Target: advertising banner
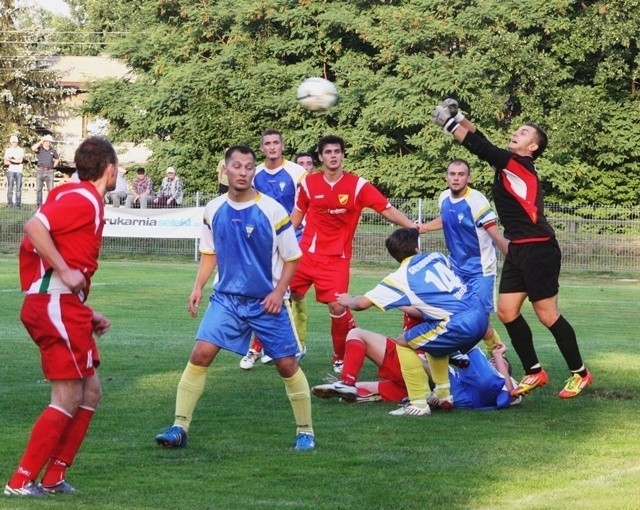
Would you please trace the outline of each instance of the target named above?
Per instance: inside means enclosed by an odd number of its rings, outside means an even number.
[[[204,207],[156,209],[142,209],[118,208],[105,206],[105,222],[103,237],[157,238],[191,238],[195,239],[200,237],[204,211]]]

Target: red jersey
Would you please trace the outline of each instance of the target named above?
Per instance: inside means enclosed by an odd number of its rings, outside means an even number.
[[[71,269],[82,269],[87,283],[82,298],[87,299],[91,277],[97,269],[104,224],[104,207],[102,198],[93,184],[88,181],[78,183],[68,183],[55,188],[48,194],[47,199],[35,215],[47,228],[58,250]],[[25,237],[20,245],[19,262],[21,287],[27,294],[40,293],[67,293],[71,292],[49,265],[38,255],[29,239]]]
[[[369,207],[379,213],[392,206],[379,190],[366,180],[354,174],[345,172],[336,183],[328,183],[322,171],[308,176],[302,181],[296,206],[305,216],[305,226],[300,243],[301,249],[305,252],[351,258],[353,241],[362,209]]]

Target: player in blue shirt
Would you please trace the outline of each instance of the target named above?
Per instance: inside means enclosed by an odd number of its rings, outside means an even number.
[[[393,414],[405,414],[417,416],[429,414],[427,402],[427,380],[416,351],[424,351],[435,383],[433,402],[450,406],[452,402],[448,377],[448,355],[458,350],[465,353],[475,346],[485,333],[488,324],[484,307],[478,298],[456,275],[451,268],[447,257],[437,252],[427,254],[419,253],[418,242],[419,234],[416,229],[402,228],[393,232],[386,240],[386,246],[392,257],[401,263],[400,267],[363,296],[352,297],[348,294],[338,294],[337,299],[340,304],[353,310],[364,310],[374,305],[385,311],[394,308],[410,308],[419,312],[423,322],[405,331],[396,340],[403,375],[408,391],[410,404]]]
[[[495,280],[497,272],[496,245],[505,255],[509,244],[498,227],[496,215],[486,197],[481,193],[469,187],[470,175],[470,165],[463,159],[454,159],[448,165],[445,176],[449,188],[442,192],[439,198],[440,215],[426,224],[428,231],[442,229],[453,270],[478,296],[483,303],[488,315],[495,311]],[[489,356],[495,343],[500,342],[500,338],[496,330],[489,326],[483,337]]]
[[[174,425],[156,437],[156,443],[166,447],[186,448],[187,434],[195,407],[204,389],[208,368],[222,348],[243,355],[247,350],[252,333],[258,334],[263,342],[266,353],[273,358],[276,368],[283,379],[297,425],[296,450],[312,450],[315,446],[311,417],[310,393],[306,377],[297,364],[298,343],[291,324],[287,301],[289,284],[301,254],[288,214],[281,205],[269,197],[258,192],[252,185],[255,169],[255,155],[249,147],[235,146],[228,149],[225,155],[225,169],[229,183],[229,191],[208,203],[205,208],[200,248],[201,258],[194,286],[188,302],[189,311],[194,318],[202,298],[202,289],[217,266],[218,271],[209,305],[200,324],[190,359],[178,385]]]
[[[265,161],[257,166],[253,182],[254,187],[260,192],[274,199],[283,206],[289,215],[293,211],[300,183],[308,173],[299,165],[283,158],[284,141],[281,133],[274,129],[266,129],[261,136],[261,150],[265,156]],[[306,300],[292,301],[292,307],[295,329],[300,345],[300,358],[306,353],[305,343],[306,339],[307,307]],[[240,362],[240,368],[250,370],[259,358],[264,363],[269,363],[273,360],[263,352],[262,346],[259,337],[255,337],[249,350]],[[301,238],[302,231],[302,224],[296,231],[297,240]]]

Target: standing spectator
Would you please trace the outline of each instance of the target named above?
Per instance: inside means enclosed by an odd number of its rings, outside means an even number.
[[[115,207],[120,207],[124,199],[125,201],[127,197],[128,187],[126,177],[127,169],[120,166],[118,170],[116,185],[115,189],[106,195],[106,202],[111,204]]]
[[[294,272],[301,254],[288,214],[281,205],[271,198],[258,192],[252,185],[256,167],[254,151],[245,146],[233,146],[228,149],[225,158],[230,191],[210,201],[205,208],[200,247],[201,257],[198,271],[188,303],[190,314],[195,317],[202,298],[202,289],[217,267],[218,271],[212,294],[197,333],[194,347],[177,389],[174,425],[155,437],[156,442],[164,447],[186,448],[188,429],[197,403],[204,390],[208,369],[221,349],[243,355],[247,352],[252,332],[260,334],[265,350],[274,360],[276,368],[284,383],[286,393],[293,411],[297,432],[294,447],[296,451],[308,451],[316,448],[311,413],[310,391],[306,377],[296,361],[298,346],[285,302],[289,282]]]
[[[363,178],[344,170],[345,147],[344,139],[331,135],[320,139],[318,143],[318,153],[322,166],[322,171],[306,177],[302,182],[296,206],[292,214],[292,222],[296,228],[305,220],[305,226],[300,243],[304,255],[291,282],[292,299],[301,299],[313,283],[317,301],[327,304],[331,320],[331,334],[333,346],[333,369],[337,374],[341,371],[347,332],[356,325],[350,310],[337,302],[336,295],[348,292],[353,240],[362,210],[369,207],[394,224],[413,228],[424,227],[416,225],[400,211],[393,207],[377,188]]]
[[[471,179],[469,163],[463,159],[454,159],[449,164],[444,175],[449,188],[442,192],[439,198],[440,216],[426,224],[427,230],[443,229],[446,245],[454,272],[478,295],[485,307],[488,316],[494,311],[495,291],[495,280],[497,272],[496,244],[505,255],[508,243],[501,233],[497,223],[497,218],[487,198],[480,192],[467,186]],[[497,331],[489,325],[483,338],[485,342],[487,355],[491,355],[493,345],[501,341]]]
[[[261,144],[260,148],[265,157],[265,161],[257,167],[253,183],[255,189],[274,199],[283,206],[290,216],[294,207],[300,183],[307,174],[301,166],[285,159],[282,154],[285,148],[283,137],[281,133],[274,129],[266,129],[261,136]],[[302,356],[306,352],[305,348],[307,316],[307,304],[305,299],[299,301],[295,301],[292,307],[297,336],[300,343],[300,351]],[[247,370],[253,368],[257,359],[261,358],[263,363],[271,363],[271,358],[263,354],[260,340],[256,337],[246,356],[240,362],[240,368]],[[302,227],[296,230],[296,237],[300,238]]]
[[[53,189],[55,168],[59,165],[59,156],[56,150],[53,146],[53,137],[50,135],[45,135],[42,139],[32,146],[32,150],[36,155],[37,159],[36,166],[36,204],[38,208],[43,203],[43,184],[46,182],[48,194]]]
[[[307,152],[303,152],[297,154],[294,159],[295,163],[303,167],[309,175],[314,174],[317,170],[315,166],[314,158],[312,154]]]
[[[41,496],[51,493],[67,493],[76,491],[66,480],[66,469],[70,467],[84,439],[101,396],[101,386],[96,370],[100,362],[98,349],[93,334],[101,335],[109,329],[110,321],[84,304],[89,294],[91,278],[97,268],[104,221],[103,195],[115,188],[118,159],[113,147],[105,138],[91,137],[83,141],[76,151],[75,162],[80,182],[61,185],[49,194],[45,203],[24,226],[25,236],[21,244],[19,257],[21,286],[25,296],[21,312],[21,319],[29,334],[40,350],[42,369],[51,386],[51,402],[35,422],[22,459],[4,489],[4,494],[11,496]],[[46,464],[40,486],[35,482]]]
[[[169,208],[178,207],[182,204],[183,196],[183,185],[181,179],[176,174],[174,167],[168,167],[166,170],[166,176],[162,181],[160,188],[152,202],[152,207],[157,208],[161,208],[165,207]]]
[[[137,208],[146,209],[149,202],[153,199],[152,193],[153,183],[151,179],[147,176],[143,167],[139,167],[136,172],[136,176],[131,185],[131,192],[127,197],[125,203],[125,207],[130,208]]]
[[[24,149],[18,145],[19,141],[18,136],[14,135],[10,137],[10,147],[5,150],[4,155],[4,165],[7,166],[7,203],[8,207],[13,207],[13,193],[15,187],[15,205],[18,209],[21,208],[22,181],[23,171],[23,164],[25,156]]]
[[[548,143],[547,135],[541,127],[532,123],[522,125],[512,134],[506,150],[495,146],[459,111],[456,100],[447,99],[433,111],[433,121],[441,126],[468,150],[491,165],[494,171],[493,196],[498,214],[505,230],[505,236],[510,242],[502,271],[499,289],[498,316],[505,326],[525,371],[525,376],[514,391],[516,395],[524,394],[548,383],[549,377],[539,362],[533,341],[533,333],[520,311],[527,296],[539,320],[552,334],[571,373],[564,387],[557,395],[561,398],[573,398],[593,382],[593,376],[583,362],[573,327],[560,313],[558,306],[559,278],[561,263],[561,253],[553,228],[545,217],[543,193],[534,161],[544,152]]]

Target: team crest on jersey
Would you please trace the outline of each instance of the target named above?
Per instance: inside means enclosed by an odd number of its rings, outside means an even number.
[[[459,223],[462,223],[464,219],[464,215],[463,213],[459,213],[458,215],[458,219]]]
[[[286,184],[286,182],[282,181],[279,182],[279,187],[281,192],[284,191]]]
[[[346,205],[348,201],[349,197],[349,195],[347,194],[339,194],[338,196],[338,200],[341,206],[342,205]]]
[[[255,227],[252,225],[246,225],[245,228],[245,233],[247,238],[249,238],[254,230]]]

